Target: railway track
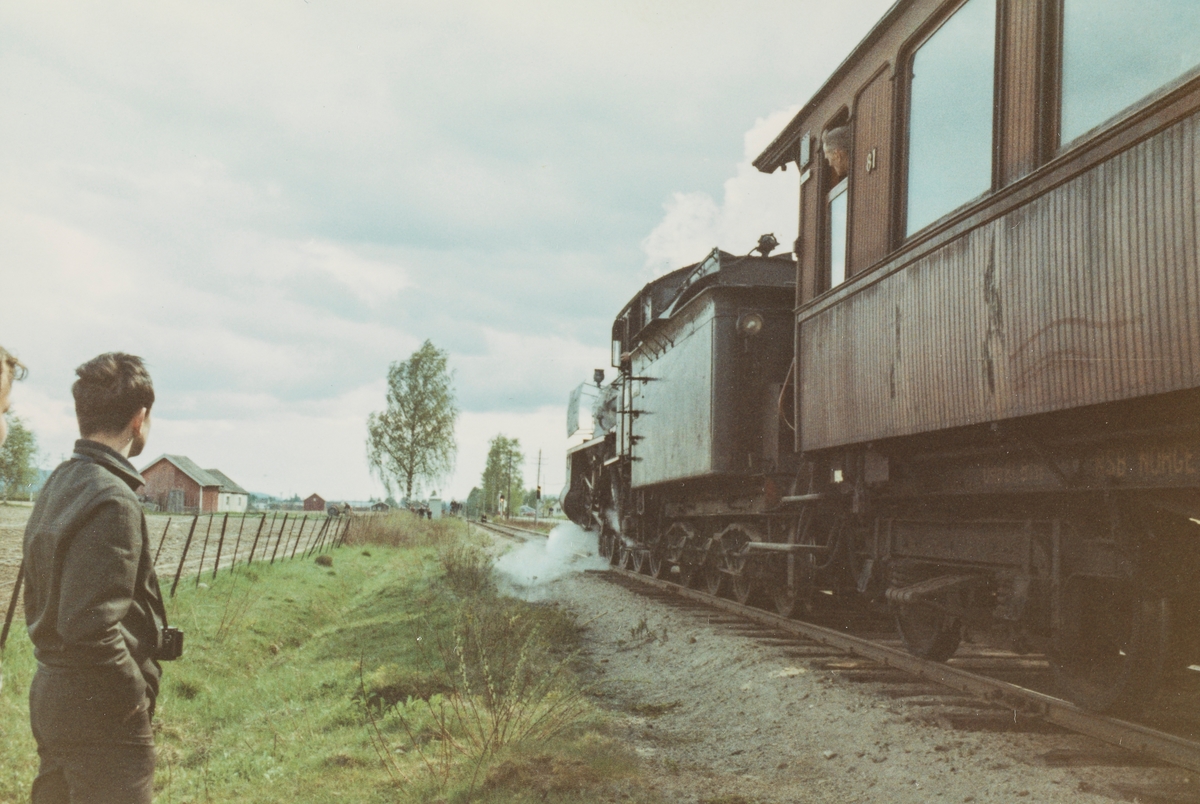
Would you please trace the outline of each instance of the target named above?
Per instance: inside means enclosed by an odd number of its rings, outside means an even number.
[[[822,624],[786,618],[777,614],[660,579],[614,567],[601,575],[613,582],[668,601],[720,611],[767,629],[757,635],[769,639],[782,633],[802,644],[820,646],[828,651],[811,655],[815,658],[827,657],[826,669],[851,673],[856,680],[885,679],[900,674],[938,685],[973,698],[990,713],[1010,711],[1014,727],[1028,729],[1032,719],[1114,745],[1150,761],[1169,764],[1200,772],[1200,742],[1187,734],[1173,733],[1144,724],[1089,712],[1039,689],[1052,687],[1047,661],[1038,656],[1024,656],[967,645],[948,664],[919,659],[902,648],[880,618],[840,616],[836,622]],[[546,534],[520,527],[495,523],[473,523],[495,534],[523,542]],[[839,655],[856,661],[837,660]]]
[[[1045,662],[1033,657],[991,651],[966,649],[948,664],[915,658],[902,648],[887,643],[895,640],[876,634],[861,634],[838,628],[783,617],[770,612],[673,583],[613,567],[606,575],[624,585],[652,590],[665,597],[697,603],[729,613],[762,626],[838,651],[868,660],[870,664],[855,663],[847,668],[862,672],[894,670],[973,696],[993,708],[1002,707],[1013,712],[1013,722],[1033,717],[1073,732],[1086,735],[1161,762],[1200,772],[1200,741],[1138,723],[1088,712],[1064,700],[1038,690],[996,676],[1034,677],[1047,674]],[[989,672],[974,672],[966,667],[986,665]]]
[[[546,538],[548,534],[540,531],[506,524],[468,520],[468,525],[479,527],[487,531],[523,542],[528,541],[532,538]]]

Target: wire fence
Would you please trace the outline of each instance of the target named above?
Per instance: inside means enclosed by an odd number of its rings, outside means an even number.
[[[166,598],[174,597],[181,583],[193,583],[197,588],[206,580],[214,580],[220,572],[233,572],[237,567],[258,563],[269,564],[317,555],[341,546],[349,534],[355,516],[330,517],[324,513],[310,515],[291,512],[272,512],[257,515],[224,513],[196,514],[189,516],[150,516],[148,522],[154,565]],[[20,546],[17,542],[17,574],[0,579],[0,599],[6,602],[5,620],[0,635],[0,649],[5,644],[13,619],[21,610],[20,594],[24,567],[19,561]],[[14,563],[10,555],[5,564]]]

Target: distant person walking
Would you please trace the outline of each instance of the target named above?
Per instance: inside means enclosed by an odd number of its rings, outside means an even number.
[[[80,435],[70,459],[57,467],[42,489],[26,528],[24,542],[26,620],[38,665],[30,689],[30,719],[41,763],[32,788],[32,804],[147,804],[152,800],[155,757],[151,723],[162,670],[157,660],[178,658],[174,638],[163,639],[166,619],[161,592],[153,566],[145,517],[134,492],[145,482],[128,459],[143,452],[150,429],[150,413],[155,397],[151,379],[140,357],[107,352],[80,366],[72,389]]]
[[[26,371],[25,366],[0,345],[0,447],[4,444],[8,434],[6,420],[3,415],[10,409],[10,394],[13,382],[24,378]]]

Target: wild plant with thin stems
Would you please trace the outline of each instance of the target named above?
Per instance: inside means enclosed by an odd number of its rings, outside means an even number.
[[[568,684],[567,669],[576,654],[549,661],[539,625],[525,622],[519,614],[490,612],[498,602],[492,599],[486,608],[467,607],[449,636],[444,636],[431,628],[433,647],[421,652],[429,669],[444,676],[452,690],[444,696],[432,696],[423,702],[426,712],[436,729],[439,748],[436,756],[428,756],[404,712],[397,717],[435,784],[443,788],[450,777],[456,754],[466,758],[471,769],[468,795],[476,789],[483,766],[504,747],[523,742],[544,742],[574,724],[585,709],[583,691]]]

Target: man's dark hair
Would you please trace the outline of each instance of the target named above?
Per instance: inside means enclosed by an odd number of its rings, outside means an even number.
[[[72,387],[80,433],[85,436],[97,433],[119,433],[128,426],[134,415],[142,408],[150,409],[156,399],[151,379],[140,357],[118,352],[99,355],[75,369],[78,378]]]

